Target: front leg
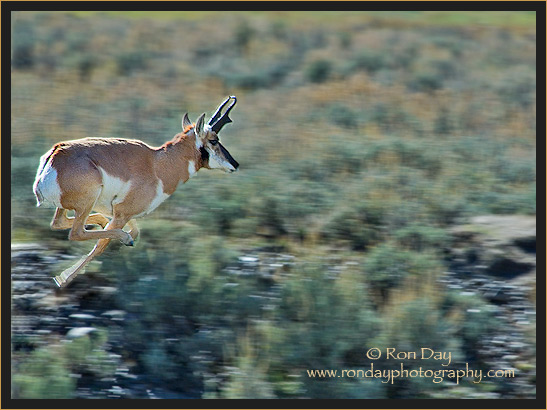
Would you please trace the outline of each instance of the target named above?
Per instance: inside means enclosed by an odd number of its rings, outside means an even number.
[[[139,234],[139,230],[135,219],[131,219],[127,224],[130,230],[128,233],[130,234],[134,241],[135,240],[136,240]]]
[[[58,287],[65,287],[76,277],[78,273],[82,272],[86,265],[93,259],[103,253],[109,243],[110,243],[111,239],[100,239],[90,253],[79,260],[79,261],[69,268],[65,270],[59,275],[54,277],[53,279],[55,283]]]
[[[53,278],[54,282],[60,287],[65,287],[76,277],[78,273],[82,272],[86,265],[96,257],[102,254],[107,247],[111,240],[112,239],[107,238],[105,239],[100,239],[90,253],[82,258],[75,264],[61,273],[61,274]],[[106,232],[111,231],[120,230],[126,224],[125,220],[121,220],[114,218],[106,228]]]

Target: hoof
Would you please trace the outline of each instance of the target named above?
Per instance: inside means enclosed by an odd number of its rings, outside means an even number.
[[[120,240],[124,245],[129,246],[134,246],[134,241],[131,235],[126,232],[123,232],[127,235],[126,236],[124,239],[120,239]]]

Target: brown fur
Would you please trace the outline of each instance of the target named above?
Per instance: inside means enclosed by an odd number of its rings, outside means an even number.
[[[117,239],[130,246],[138,234],[138,229],[133,218],[148,211],[152,202],[156,198],[159,181],[161,181],[164,194],[172,195],[180,182],[186,182],[190,177],[188,169],[189,162],[193,160],[196,171],[202,167],[209,168],[208,157],[203,155],[196,147],[196,134],[195,123],[186,127],[183,133],[178,134],[171,140],[160,147],[154,148],[138,140],[122,139],[88,138],[63,142],[54,145],[48,158],[52,166],[57,172],[57,179],[61,192],[61,201],[62,209],[58,207],[51,225],[53,229],[70,229],[69,240],[98,240],[97,245],[85,258],[55,278],[55,282],[60,286],[65,286],[95,257],[101,254],[112,239]],[[119,203],[113,201],[111,210],[95,209],[111,217],[110,221],[100,213],[90,215],[103,189],[103,176],[101,169],[108,175],[124,182],[131,181],[129,190]],[[214,132],[210,131],[205,135],[201,135],[201,141],[218,154],[218,144],[214,146],[207,141],[218,138]],[[103,230],[89,231],[85,229],[86,223],[102,225]],[[72,218],[67,217],[66,210],[74,210],[76,215]],[[127,224],[131,227],[129,233],[121,229]]]
[[[126,213],[135,215],[144,211],[156,194],[155,188],[158,178],[162,181],[165,193],[172,195],[180,181],[186,182],[189,178],[188,169],[188,163],[191,159],[199,169],[202,165],[201,157],[195,147],[195,136],[186,134],[178,134],[174,140],[166,143],[157,149],[137,140],[89,138],[56,144],[52,157],[51,164],[56,170],[71,169],[71,172],[59,172],[58,180],[62,193],[62,204],[65,209],[76,209],[83,198],[89,198],[95,194],[93,188],[101,185],[102,177],[97,167],[103,168],[106,173],[126,181],[132,180],[139,188],[135,200],[127,204]],[[108,161],[103,160],[108,157]]]

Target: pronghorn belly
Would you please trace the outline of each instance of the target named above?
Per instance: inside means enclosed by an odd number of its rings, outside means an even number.
[[[124,201],[131,188],[131,181],[125,181],[109,174],[102,168],[98,167],[102,177],[102,186],[100,194],[95,203],[94,210],[108,216],[113,215],[113,206]]]
[[[57,171],[49,162],[42,167],[38,174],[34,183],[33,189],[38,201],[38,206],[43,205],[49,207],[58,207],[62,208],[61,201],[61,190],[57,178]]]

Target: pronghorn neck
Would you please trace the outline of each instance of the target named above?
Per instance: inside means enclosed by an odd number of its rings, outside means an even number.
[[[161,146],[158,150],[158,158],[159,166],[156,171],[158,176],[162,181],[164,187],[164,191],[170,195],[174,192],[179,182],[184,183],[202,167],[203,163],[200,151],[196,145],[196,137],[191,127],[183,133],[178,134],[170,141]]]

